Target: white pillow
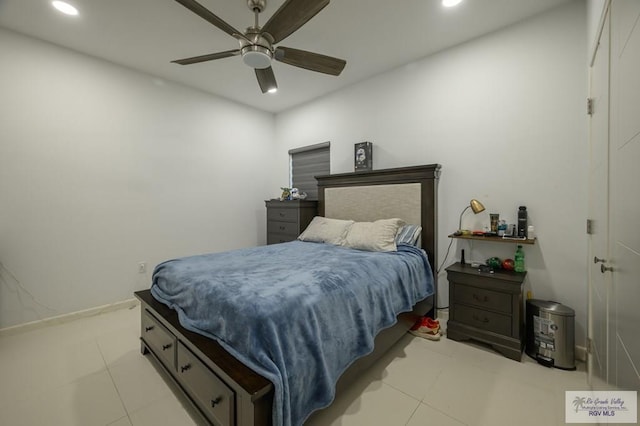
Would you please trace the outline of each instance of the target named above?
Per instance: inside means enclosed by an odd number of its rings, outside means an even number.
[[[402,220],[397,218],[380,220],[373,222],[356,222],[350,228],[345,241],[344,245],[351,248],[369,251],[397,251],[395,239],[398,230],[406,223]]]
[[[315,216],[311,222],[302,234],[297,238],[302,241],[326,243],[336,245],[343,245],[346,236],[354,221],[350,220],[344,220],[332,219],[319,216]]]

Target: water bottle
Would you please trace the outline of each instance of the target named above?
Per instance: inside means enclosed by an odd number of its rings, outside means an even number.
[[[527,213],[526,206],[520,206],[519,209],[517,217],[518,217],[517,222],[518,222],[517,227],[517,236],[520,237],[527,237]]]
[[[522,246],[523,245],[518,245],[514,256],[514,268],[515,272],[525,272],[524,252]]]

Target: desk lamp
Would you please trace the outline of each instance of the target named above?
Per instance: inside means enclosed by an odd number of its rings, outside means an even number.
[[[463,214],[465,213],[467,209],[471,208],[475,215],[485,210],[484,206],[481,202],[476,199],[471,199],[469,205],[461,212],[459,222],[458,232],[461,232],[461,223]]]

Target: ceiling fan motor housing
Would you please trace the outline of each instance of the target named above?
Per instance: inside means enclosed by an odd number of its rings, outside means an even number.
[[[264,37],[264,33],[260,33],[258,29],[252,27],[247,29],[247,36],[254,44],[249,44],[246,40],[240,39],[241,52],[242,58],[245,64],[255,69],[262,69],[270,67],[273,56],[273,50],[270,41]]]

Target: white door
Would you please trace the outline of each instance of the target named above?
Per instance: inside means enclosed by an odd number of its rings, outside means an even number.
[[[613,0],[611,12],[611,123],[610,141],[611,201],[610,205],[611,257],[609,264],[613,271],[604,274],[611,277],[612,294],[610,319],[609,352],[610,360],[609,382],[617,388],[640,391],[640,179],[640,0]]]
[[[589,382],[594,389],[603,389],[609,381],[609,330],[610,274],[601,274],[601,264],[609,260],[608,241],[609,237],[609,71],[610,38],[609,33],[609,17],[608,12],[590,71],[590,97],[592,104],[592,113],[590,119],[589,203],[588,213],[591,223],[589,242],[589,320],[588,333],[591,340],[591,351],[588,355],[588,366]]]

